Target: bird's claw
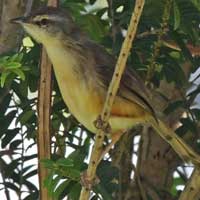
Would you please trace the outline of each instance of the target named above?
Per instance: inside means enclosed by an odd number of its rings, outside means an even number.
[[[93,186],[98,184],[100,181],[100,179],[96,176],[95,178],[91,179],[88,177],[87,172],[88,171],[83,171],[85,172],[81,173],[81,177],[80,182],[82,186],[89,190],[91,190]]]
[[[97,129],[101,129],[102,130],[106,133],[110,133],[111,131],[111,127],[109,123],[102,120],[101,116],[99,115],[95,121],[94,120],[94,125]]]

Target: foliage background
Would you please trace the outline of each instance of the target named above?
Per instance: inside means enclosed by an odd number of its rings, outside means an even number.
[[[198,0],[146,0],[145,6],[135,42],[128,61],[129,65],[135,69],[143,79],[147,81],[152,94],[152,101],[159,113],[160,117],[196,150],[200,153],[199,138],[199,127],[200,111],[196,99],[200,90],[198,75],[199,59],[199,38],[200,4]],[[37,89],[39,77],[39,71],[38,67],[40,55],[40,46],[33,41],[32,42],[22,39],[26,36],[19,27],[9,24],[7,19],[22,15],[26,12],[28,1],[17,0],[13,1],[0,1],[0,19],[1,23],[0,40],[0,144],[1,151],[0,166],[1,177],[0,181],[1,199],[7,200],[12,199],[13,191],[19,199],[38,199],[38,186],[31,178],[37,174],[37,167],[35,161],[37,154],[30,154],[32,147],[36,144],[37,124]],[[100,165],[98,171],[98,176],[101,181],[93,190],[92,199],[103,199],[107,200],[116,199],[126,200],[131,199],[167,200],[178,199],[180,192],[178,186],[184,186],[188,179],[188,169],[193,167],[182,162],[168,145],[148,126],[143,127],[138,126],[126,134]],[[52,114],[52,159],[43,162],[46,167],[50,169],[50,174],[44,184],[54,199],[69,199],[74,200],[79,199],[80,185],[80,173],[87,168],[87,158],[94,136],[90,133],[69,114],[68,110],[62,100],[55,78],[54,79]],[[60,6],[71,11],[75,20],[90,36],[94,40],[105,47],[117,57],[134,7],[134,0],[107,0],[108,7],[94,7],[96,0],[60,0]],[[46,2],[44,1],[35,0],[33,4],[33,10]],[[190,75],[196,72],[191,79]]]

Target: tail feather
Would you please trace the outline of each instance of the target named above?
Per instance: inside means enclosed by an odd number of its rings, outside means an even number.
[[[191,161],[194,165],[199,166],[200,166],[200,156],[196,153],[195,153],[193,149],[189,146],[176,134],[160,120],[159,119],[157,123],[153,117],[151,120],[150,118],[150,123],[152,126],[156,131],[164,140],[168,142],[177,154],[186,162],[187,162]]]

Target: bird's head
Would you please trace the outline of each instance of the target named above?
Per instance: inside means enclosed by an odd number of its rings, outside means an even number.
[[[29,16],[25,17],[19,17],[11,20],[12,23],[16,23],[21,25],[25,30],[25,31],[33,37],[36,41],[45,45],[46,43],[54,41],[57,39],[62,39],[60,38],[64,35],[68,35],[70,36],[75,28],[75,25],[72,18],[69,13],[60,9],[55,8],[51,7],[47,7],[39,10],[30,14]]]

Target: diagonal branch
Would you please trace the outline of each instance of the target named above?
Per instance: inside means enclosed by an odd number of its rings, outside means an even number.
[[[110,114],[111,109],[118,89],[121,78],[122,75],[125,68],[130,49],[131,49],[133,40],[136,34],[137,29],[140,17],[141,16],[145,0],[136,0],[134,11],[132,15],[130,23],[125,40],[124,40],[118,60],[115,69],[107,94],[107,95],[103,110],[101,114],[101,120],[105,126],[100,129],[97,133],[95,138],[95,142],[90,160],[87,172],[87,178],[91,181],[95,179],[96,170],[98,165],[98,160],[102,152],[103,143],[104,139],[104,133],[103,128],[107,126]],[[80,197],[80,200],[88,200],[90,195],[90,189],[85,186],[83,186]]]

